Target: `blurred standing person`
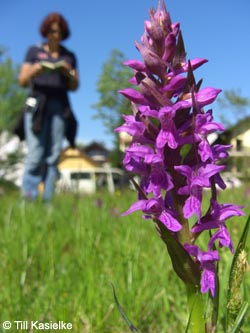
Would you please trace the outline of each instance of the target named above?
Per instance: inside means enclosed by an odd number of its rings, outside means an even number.
[[[43,177],[44,185],[44,200],[49,201],[53,195],[56,180],[58,176],[57,166],[63,142],[66,132],[70,130],[70,123],[73,115],[71,111],[68,95],[69,90],[73,91],[77,89],[79,84],[76,56],[60,43],[70,36],[70,30],[67,22],[63,16],[58,13],[50,13],[42,22],[40,26],[40,34],[44,38],[44,42],[29,48],[19,74],[19,85],[30,88],[29,94],[25,104],[24,121],[24,133],[28,148],[22,185],[22,194],[24,198],[35,199],[38,194],[38,186]],[[74,142],[75,131],[69,140],[72,146]],[[54,66],[56,64],[61,64],[58,67]],[[53,66],[49,69],[48,64]],[[44,168],[47,171],[43,174]]]

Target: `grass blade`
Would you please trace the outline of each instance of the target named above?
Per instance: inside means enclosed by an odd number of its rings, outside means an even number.
[[[244,302],[242,305],[241,309],[240,310],[234,323],[232,328],[229,333],[237,333],[241,325],[245,315],[248,309],[249,305],[247,302]]]
[[[121,316],[125,322],[128,326],[131,332],[139,332],[139,331],[132,323],[129,319],[124,310],[121,306],[116,295],[114,286],[113,285],[112,283],[111,285],[113,290],[113,294],[116,305],[119,312]]]
[[[227,297],[227,306],[226,319],[227,331],[231,332],[231,328],[235,327],[235,333],[238,327],[236,322],[241,323],[246,312],[248,304],[242,300],[240,288],[246,268],[246,254],[245,249],[248,235],[250,226],[250,214],[246,223],[246,224],[239,242],[233,259],[230,273],[229,278],[229,283]],[[244,312],[242,308],[246,310]],[[239,318],[240,316],[240,322]]]

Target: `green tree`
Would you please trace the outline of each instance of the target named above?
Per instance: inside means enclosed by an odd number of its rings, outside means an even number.
[[[103,64],[101,73],[97,85],[97,91],[100,97],[98,102],[91,107],[97,111],[94,115],[94,119],[101,119],[102,122],[108,133],[114,136],[114,151],[111,153],[110,158],[113,165],[120,166],[122,154],[119,150],[119,146],[118,135],[115,134],[114,129],[123,123],[122,114],[127,114],[131,113],[131,108],[130,101],[117,92],[129,86],[128,80],[130,79],[133,74],[132,70],[122,64],[126,60],[123,53],[116,49],[111,51],[109,59]]]
[[[116,49],[112,50],[109,58],[103,65],[101,74],[97,83],[97,92],[99,93],[100,97],[98,102],[92,106],[96,111],[94,118],[101,119],[108,132],[113,133],[113,130],[122,123],[121,114],[128,114],[130,111],[130,103],[128,100],[118,93],[118,90],[128,87],[128,81],[131,77],[133,73],[129,68],[123,65],[123,63],[125,60],[123,53]]]
[[[232,89],[230,90],[225,90],[223,93],[222,97],[218,98],[218,101],[220,109],[219,117],[226,126],[231,126],[241,120],[245,118],[249,113],[250,99],[248,99],[244,97],[242,97],[240,91]]]
[[[20,114],[20,110],[24,102],[26,94],[25,90],[19,87],[17,78],[18,76],[19,67],[14,65],[10,57],[7,56],[6,51],[3,47],[0,47],[0,132],[5,131],[3,130],[11,131],[19,114]]]

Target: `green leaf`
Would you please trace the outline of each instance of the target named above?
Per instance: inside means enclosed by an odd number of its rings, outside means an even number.
[[[249,303],[245,302],[242,305],[240,310],[237,316],[232,328],[228,333],[237,333],[241,325],[247,311],[249,306]]]
[[[115,291],[114,285],[112,283],[111,285],[113,290],[113,294],[116,305],[118,310],[121,315],[121,316],[125,322],[128,326],[131,332],[139,332],[139,331],[132,323],[129,319],[124,310],[121,306],[117,298]]]
[[[230,332],[232,327],[237,327],[235,323],[238,319],[240,314],[240,322],[242,322],[244,316],[247,309],[246,303],[243,302],[240,289],[245,271],[246,267],[246,255],[245,248],[249,232],[250,224],[250,214],[246,223],[246,224],[239,242],[232,262],[231,269],[229,277],[229,283],[227,297],[227,302],[226,321],[227,331]],[[241,311],[244,304],[245,311]]]
[[[193,288],[187,287],[187,292],[189,311],[189,316],[188,323],[186,328],[185,333],[206,333],[206,329],[205,310],[205,304],[204,300],[206,296],[205,296],[198,291],[198,290]]]
[[[193,287],[197,289],[200,283],[200,271],[198,266],[184,248],[182,244],[172,235],[160,221],[155,220],[155,224],[156,228],[167,247],[168,252],[170,256],[173,268],[178,276],[185,284]]]

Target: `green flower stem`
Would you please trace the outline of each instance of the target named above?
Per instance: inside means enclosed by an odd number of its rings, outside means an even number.
[[[200,293],[198,288],[195,288],[188,285],[186,285],[187,287],[187,295],[188,303],[189,315],[189,319],[186,331],[186,333],[207,333],[206,327],[205,314],[205,302],[204,297],[205,296]]]
[[[185,199],[177,194],[175,189],[174,188],[171,192],[172,197],[175,211],[179,212],[178,213],[178,219],[179,223],[182,225],[182,228],[177,234],[178,239],[181,244],[189,244],[191,243],[189,226],[189,222],[183,215],[183,207],[184,205]],[[175,183],[178,183],[178,177],[179,177],[175,171],[172,172],[172,176],[173,178]]]

